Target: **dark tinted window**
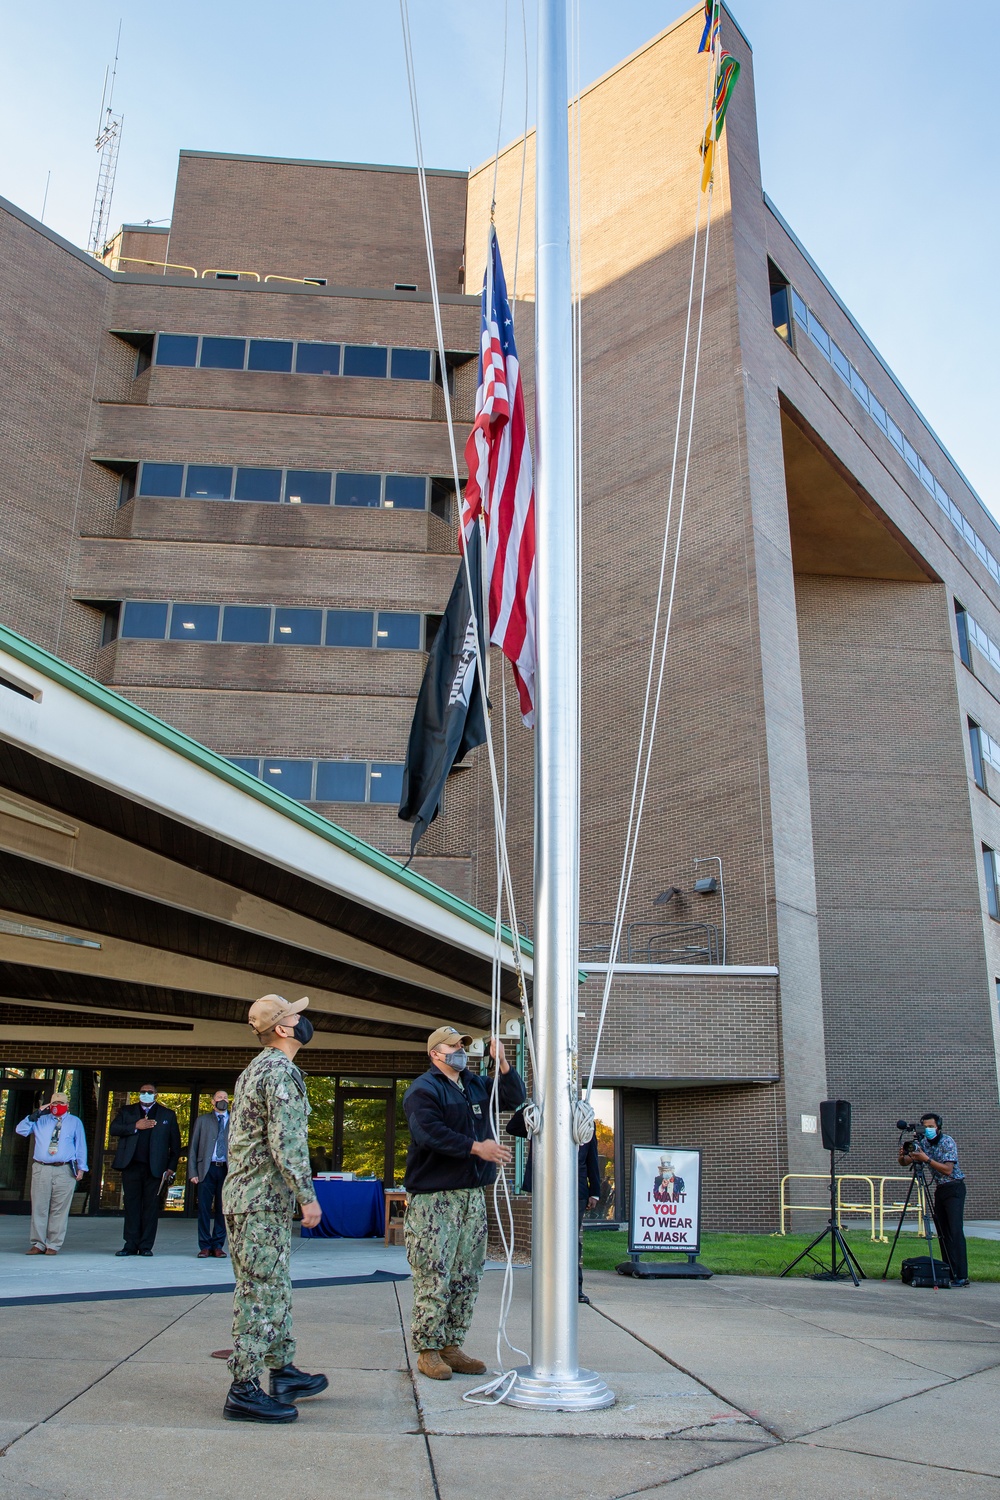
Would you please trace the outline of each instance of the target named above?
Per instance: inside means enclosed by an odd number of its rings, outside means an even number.
[[[285,498],[290,503],[313,504],[330,504],[332,474],[318,471],[299,471],[289,470],[286,475]]]
[[[313,764],[311,760],[264,759],[261,780],[295,800],[307,801],[311,798]]]
[[[181,495],[183,475],[183,464],[150,463],[144,462],[141,468],[139,491],[140,495],[149,495],[173,497]]]
[[[237,500],[279,503],[281,498],[282,470],[275,469],[240,468],[236,473],[235,497]]]
[[[232,764],[254,776],[259,778],[260,772],[260,762],[258,758],[236,757],[235,756],[226,757]]]
[[[975,783],[981,789],[986,791],[986,778],[984,766],[980,728],[972,719],[967,719]]]
[[[289,341],[265,340],[250,340],[247,368],[253,371],[267,371],[290,372],[292,368],[292,358],[293,344]]]
[[[263,606],[226,605],[223,614],[222,640],[229,642],[252,643],[268,643],[270,639],[271,617],[271,608]]]
[[[188,465],[185,493],[188,498],[229,499],[232,491],[232,471],[231,467],[200,465]]]
[[[381,498],[381,476],[377,474],[346,474],[342,473],[337,475],[336,481],[335,502],[338,506],[379,507]]]
[[[391,360],[391,378],[426,381],[430,379],[430,370],[431,356],[429,350],[403,349],[392,349]]]
[[[361,647],[368,647],[372,646],[373,622],[373,612],[364,611],[332,610],[327,610],[326,631],[326,646]]]
[[[380,612],[378,616],[377,646],[386,649],[409,649],[416,650],[420,648],[421,618],[419,614],[387,612]]]
[[[344,346],[344,376],[352,376],[385,377],[387,369],[387,351],[385,347],[367,346]]]
[[[194,366],[196,362],[198,341],[197,336],[160,333],[157,340],[155,361],[157,365],[178,366]]]
[[[218,635],[219,615],[219,606],[203,604],[184,604],[174,603],[171,615],[170,638],[176,640],[215,641]]]
[[[318,609],[298,608],[277,608],[275,612],[274,642],[280,644],[317,645],[321,643],[322,633],[322,611]]]
[[[389,763],[373,763],[371,767],[369,800],[374,803],[386,803],[397,805],[401,798],[403,766]]]
[[[385,502],[387,508],[418,510],[425,510],[427,501],[427,483],[424,478],[395,475],[387,475],[386,479]]]
[[[166,633],[168,604],[131,601],[125,604],[122,618],[121,633],[123,637],[143,639],[162,639]]]
[[[316,800],[322,802],[365,802],[367,768],[363,762],[322,761],[317,764]]]
[[[202,340],[200,363],[201,367],[243,370],[246,347],[246,340],[227,337],[212,337],[204,336]]]
[[[340,371],[340,358],[341,346],[337,344],[317,343],[301,343],[297,344],[296,363],[296,372],[323,375],[338,375]]]

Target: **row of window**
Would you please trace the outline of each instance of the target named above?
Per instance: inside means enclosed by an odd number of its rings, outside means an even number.
[[[852,364],[796,290],[790,285],[778,280],[776,270],[772,274],[772,320],[776,330],[787,343],[793,344],[792,321],[802,329],[897,450],[954,527],[974,550],[997,584],[1000,585],[1000,562],[935,478],[925,461],[916,451]]]
[[[1000,647],[956,599],[955,603],[956,623],[960,657],[963,663],[970,671],[974,671],[971,653],[972,645],[985,657],[996,670],[1000,673]]]
[[[137,491],[140,496],[218,500],[414,510],[427,510],[431,502],[431,478],[396,474],[367,474],[308,470],[143,461],[139,466]],[[123,500],[131,498],[131,483],[123,485]]]
[[[124,638],[132,639],[365,648],[418,651],[424,649],[427,622],[420,613],[228,604],[151,601],[125,601],[118,622],[113,621],[105,636],[105,643],[119,633]]]
[[[152,361],[158,366],[193,367],[242,371],[429,381],[434,379],[436,360],[433,350],[306,341],[195,335],[161,332],[156,335]]]
[[[229,756],[231,763],[296,800],[307,802],[330,802],[399,804],[402,792],[403,765],[396,763],[377,762],[245,757]]]

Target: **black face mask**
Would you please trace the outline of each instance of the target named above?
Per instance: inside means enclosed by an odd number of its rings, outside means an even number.
[[[293,1031],[293,1037],[301,1044],[306,1044],[310,1042],[314,1033],[314,1028],[310,1019],[304,1016],[299,1016]]]

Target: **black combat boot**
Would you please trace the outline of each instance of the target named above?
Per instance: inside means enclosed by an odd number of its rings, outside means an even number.
[[[291,1402],[301,1398],[315,1396],[328,1388],[328,1378],[323,1374],[311,1375],[301,1371],[291,1363],[270,1371],[269,1386],[271,1397],[280,1403]]]
[[[263,1391],[258,1377],[251,1380],[233,1382],[226,1399],[223,1416],[229,1420],[286,1423],[296,1420],[298,1416],[297,1408],[289,1402],[278,1401]]]

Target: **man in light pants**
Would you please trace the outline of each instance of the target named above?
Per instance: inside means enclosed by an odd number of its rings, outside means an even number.
[[[69,1098],[64,1092],[53,1092],[49,1104],[30,1114],[16,1126],[16,1133],[24,1137],[34,1137],[31,1190],[31,1218],[29,1255],[56,1255],[63,1244],[74,1191],[87,1169],[87,1154],[84,1128],[81,1119],[69,1113]]]

